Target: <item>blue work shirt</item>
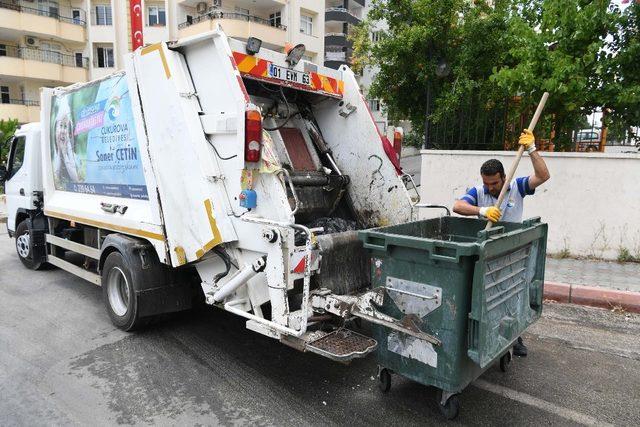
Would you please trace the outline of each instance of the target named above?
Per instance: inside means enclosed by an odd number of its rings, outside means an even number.
[[[516,178],[512,181],[510,185],[500,208],[502,212],[501,221],[510,222],[521,222],[523,214],[523,201],[525,196],[534,194],[536,190],[529,187],[529,176]],[[463,200],[474,206],[483,207],[495,206],[497,202],[497,197],[493,197],[488,191],[487,187],[483,185],[479,185],[468,189],[467,193],[460,197],[459,200]]]

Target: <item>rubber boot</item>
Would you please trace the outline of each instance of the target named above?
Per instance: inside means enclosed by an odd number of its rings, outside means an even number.
[[[516,356],[522,357],[526,357],[528,352],[527,347],[525,346],[521,337],[520,336],[515,344],[514,343],[513,350],[513,354]]]

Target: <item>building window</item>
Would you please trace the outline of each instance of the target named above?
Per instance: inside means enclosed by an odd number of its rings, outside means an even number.
[[[62,60],[61,45],[56,43],[42,42],[40,44],[40,55],[39,59],[42,61],[51,63],[62,64]],[[39,52],[37,50],[33,50],[33,54],[37,54]]]
[[[380,111],[380,100],[376,99],[372,99],[368,101],[370,110],[374,112],[376,112]]]
[[[276,12],[269,15],[269,22],[271,26],[276,27],[280,27],[281,25],[281,12]]]
[[[72,11],[72,15],[73,23],[76,24],[82,24],[81,15],[81,11],[77,9],[73,9]]]
[[[112,13],[110,5],[103,4],[101,5],[95,5],[95,25],[108,25],[108,26],[112,25]]]
[[[7,48],[5,44],[0,44],[0,56],[7,56]]]
[[[371,34],[371,40],[373,43],[377,43],[378,42],[381,40],[382,36],[380,31],[372,31]]]
[[[96,47],[95,55],[94,66],[98,68],[114,68],[114,56],[113,47]]]
[[[148,26],[166,26],[166,15],[165,8],[160,6],[150,6],[147,8],[148,12]]]
[[[310,16],[304,14],[300,14],[300,32],[308,35],[312,35],[313,33],[313,18]]]
[[[76,52],[75,55],[75,63],[76,67],[82,67],[84,66],[83,62],[83,57],[82,52]]]
[[[58,2],[54,0],[38,0],[37,3],[38,10],[40,11],[40,15],[47,16],[53,18],[58,18],[59,9]]]
[[[10,103],[10,98],[9,87],[7,86],[0,86],[0,99],[2,104],[6,104]]]

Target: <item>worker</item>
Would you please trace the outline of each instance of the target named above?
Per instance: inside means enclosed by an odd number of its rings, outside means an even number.
[[[501,207],[495,207],[501,190],[505,182],[505,174],[503,165],[498,159],[487,160],[482,166],[480,172],[483,184],[471,188],[454,203],[453,211],[458,214],[468,216],[476,216],[495,223],[502,219],[506,222],[521,222],[523,213],[523,201],[525,196],[535,194],[535,189],[551,178],[549,172],[542,157],[536,151],[535,138],[532,132],[525,129],[519,139],[519,145],[523,146],[528,153],[532,163],[534,172],[531,176],[519,177],[510,182]],[[513,348],[514,355],[523,357],[527,356],[527,349],[520,336]]]

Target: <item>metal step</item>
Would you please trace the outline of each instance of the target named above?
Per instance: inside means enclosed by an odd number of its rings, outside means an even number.
[[[365,357],[377,348],[377,341],[371,338],[347,329],[339,329],[329,333],[317,333],[319,337],[307,343],[306,350],[340,362],[347,362],[353,359]]]

